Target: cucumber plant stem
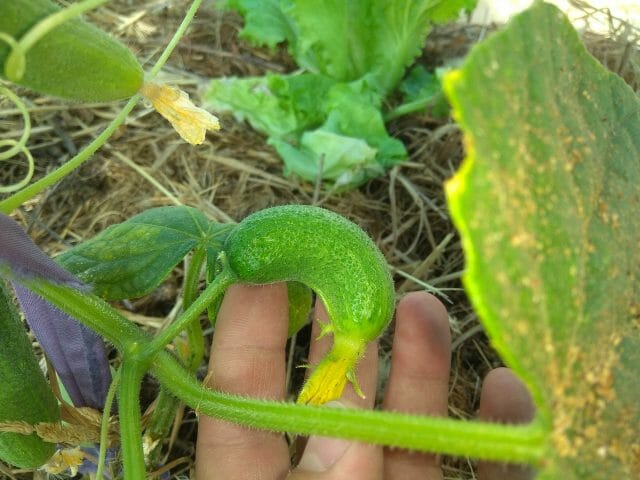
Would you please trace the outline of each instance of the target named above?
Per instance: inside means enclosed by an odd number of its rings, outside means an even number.
[[[162,387],[155,401],[155,406],[148,427],[145,432],[145,437],[149,439],[152,446],[156,440],[164,438],[172,426],[178,409],[182,402],[170,392]],[[154,463],[158,459],[162,444],[160,442],[150,453],[150,457]]]
[[[120,368],[119,392],[118,396],[120,435],[122,455],[124,478],[134,480],[144,480],[146,476],[146,470],[142,439],[140,405],[139,400],[141,384],[145,365],[138,362],[133,351],[130,355],[125,354]]]
[[[115,346],[121,352],[126,351],[132,344],[149,342],[152,337],[127,319],[103,300],[96,296],[82,292],[68,286],[55,284],[39,279],[23,280],[19,281],[32,291],[74,318],[83,323]]]
[[[437,453],[473,457],[490,460],[537,465],[542,461],[545,451],[546,426],[538,420],[528,425],[509,425],[434,417],[418,416],[387,412],[321,407],[252,399],[206,390],[180,367],[178,363],[163,351],[156,359],[151,371],[163,385],[199,413],[251,427],[295,434],[331,436],[377,444]]]
[[[236,277],[227,267],[221,271],[189,307],[171,324],[164,330],[154,337],[148,346],[145,347],[145,354],[151,357],[158,353],[182,331],[186,329],[192,323],[197,320],[199,315],[233,283],[236,282]]]
[[[197,248],[193,253],[188,265],[184,282],[183,293],[183,307],[186,311],[198,297],[198,288],[202,267],[206,258],[206,252],[204,248]],[[186,330],[188,337],[188,354],[187,364],[190,371],[195,371],[202,361],[204,357],[204,338],[202,328],[199,321],[196,319],[189,324]]]
[[[187,11],[181,23],[155,64],[151,69],[147,77],[147,81],[153,79],[164,65],[186,31],[198,10],[202,0],[194,0],[193,2]]]
[[[180,400],[173,395],[163,387],[159,393],[145,435],[150,437],[151,443],[166,436],[173,424],[176,413],[181,404]],[[197,297],[200,275],[206,256],[205,248],[197,248],[193,253],[186,269],[182,295],[184,308],[188,308]],[[193,373],[198,367],[204,358],[204,338],[202,329],[199,321],[195,320],[186,328],[188,339],[188,353],[185,359],[188,370]],[[153,462],[161,451],[161,443],[150,452],[150,457]]]
[[[96,479],[100,480],[104,479],[103,474],[105,464],[110,424],[109,426],[110,415],[114,399],[115,398],[120,378],[121,370],[118,368],[113,377],[112,382],[108,391],[102,415],[100,435],[99,454],[98,459],[97,470],[95,476]]]
[[[104,301],[69,287],[48,283],[42,280],[22,281],[25,285],[62,310],[78,319],[116,345],[127,359],[136,345],[136,370],[148,366],[163,386],[199,413],[255,428],[305,435],[322,435],[430,452],[474,457],[482,459],[537,465],[543,460],[549,427],[539,419],[528,425],[507,425],[385,412],[327,408],[245,398],[204,389],[183,366],[169,353],[162,349],[149,358],[150,337],[125,319]],[[195,317],[208,306],[208,301],[201,301],[202,296],[189,309]],[[209,301],[215,297],[213,290],[208,288]],[[130,437],[138,434],[129,432]],[[193,310],[198,305],[199,311]]]

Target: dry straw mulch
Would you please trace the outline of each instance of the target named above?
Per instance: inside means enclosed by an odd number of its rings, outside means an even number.
[[[54,255],[145,209],[180,202],[200,209],[210,217],[223,222],[240,220],[249,213],[276,204],[299,203],[320,205],[340,213],[364,227],[376,241],[394,270],[398,293],[434,288],[449,310],[453,339],[452,375],[450,385],[450,416],[461,418],[474,417],[483,376],[501,362],[492,350],[460,285],[464,259],[458,236],[451,224],[443,194],[443,182],[453,174],[464,156],[459,128],[449,120],[436,120],[426,113],[412,115],[390,123],[390,132],[404,141],[410,154],[409,161],[356,190],[336,195],[328,186],[311,184],[283,177],[281,162],[259,133],[227,116],[221,117],[222,131],[208,135],[208,142],[196,148],[183,143],[169,125],[146,105],[139,105],[120,129],[89,162],[53,188],[24,205],[14,215],[45,250]],[[190,92],[195,100],[209,77],[259,75],[268,70],[287,71],[295,68],[285,51],[272,52],[250,46],[237,37],[242,20],[234,14],[220,14],[209,4],[204,6],[164,70],[161,78]],[[38,177],[65,162],[92,139],[116,114],[121,104],[74,104],[17,90],[29,105],[33,129],[28,145],[36,159]],[[179,23],[189,3],[185,0],[168,2],[153,0],[138,1],[116,0],[88,17],[124,41],[147,67],[158,56]],[[640,88],[640,53],[637,45],[638,33],[624,23],[610,17],[611,35],[584,34],[591,51],[610,69],[620,74],[637,92]],[[420,62],[433,67],[460,56],[490,31],[489,27],[460,24],[437,28],[431,35]],[[151,330],[159,328],[171,311],[180,287],[182,269],[178,267],[169,280],[149,297],[120,306],[129,309],[131,317]],[[195,423],[193,414],[187,411],[166,449],[168,460],[178,459],[177,473],[188,476],[194,453]],[[21,118],[6,99],[0,99],[0,131],[3,138],[17,138],[22,130]],[[454,479],[474,478],[471,462],[447,459],[444,477]],[[0,182],[7,183],[22,176],[20,160],[2,164]],[[132,161],[164,188],[158,188],[129,166]],[[383,355],[388,361],[389,335],[383,339]],[[300,356],[309,338],[306,331],[297,350]],[[149,401],[157,387],[151,382],[145,387]],[[603,15],[585,7],[585,15]],[[8,469],[0,466],[0,474],[12,475]]]

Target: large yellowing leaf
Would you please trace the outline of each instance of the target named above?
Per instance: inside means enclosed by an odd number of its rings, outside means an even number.
[[[445,87],[465,136],[467,157],[460,171],[446,186],[451,212],[462,237],[467,263],[464,285],[496,349],[504,359],[528,384],[549,433],[548,454],[538,477],[544,479],[637,479],[640,466],[640,103],[633,91],[590,56],[567,20],[556,8],[540,2],[472,51],[462,69],[447,78]]]

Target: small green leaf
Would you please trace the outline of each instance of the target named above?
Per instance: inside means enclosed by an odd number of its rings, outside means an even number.
[[[462,69],[446,78],[445,87],[466,137],[467,157],[460,171],[447,185],[448,200],[455,222],[461,233],[467,262],[464,284],[494,345],[504,359],[527,383],[549,432],[548,451],[538,478],[555,480],[635,478],[640,467],[640,278],[640,100],[626,84],[591,57],[566,18],[554,7],[540,2],[473,50]]]
[[[294,173],[309,181],[315,180],[322,169],[322,178],[335,181],[336,185],[345,185],[357,182],[360,183],[368,178],[363,175],[369,168],[371,176],[379,176],[384,170],[375,163],[376,150],[370,147],[364,140],[339,134],[322,129],[318,129],[313,131],[304,133],[301,138],[299,147],[295,147],[289,143],[276,139],[270,141],[285,162],[285,174]]]
[[[399,90],[403,95],[403,103],[394,107],[391,111],[385,114],[386,121],[405,115],[417,112],[428,111],[433,118],[445,118],[449,113],[448,104],[443,94],[441,80],[443,72],[452,70],[448,67],[441,67],[437,69],[435,73],[430,73],[422,65],[417,65],[412,69],[399,86]]]
[[[246,120],[257,130],[270,136],[286,138],[306,129],[319,126],[324,120],[323,98],[335,82],[329,78],[315,74],[303,73],[288,75],[268,74],[264,77],[253,77],[239,78],[231,77],[212,80],[206,95],[206,100],[211,110],[218,112],[232,112],[239,121]]]
[[[208,255],[216,256],[221,247],[224,234],[229,227],[211,222],[198,210],[182,206],[168,206],[148,210],[120,224],[111,226],[92,239],[82,243],[57,257],[57,261],[85,282],[92,286],[95,293],[106,299],[113,300],[139,297],[148,293],[158,286],[185,255],[199,244],[205,246]]]
[[[279,43],[286,41],[294,41],[295,35],[291,24],[288,18],[284,13],[282,7],[285,0],[229,0],[217,3],[217,7],[224,8],[233,9],[239,12],[245,19],[244,27],[240,33],[241,37],[246,39],[256,45],[264,45],[273,48]]]
[[[428,71],[421,65],[415,65],[409,72],[400,84],[399,89],[404,95],[404,102],[414,102],[420,100],[428,100],[441,91],[441,86],[440,81],[437,75]]]

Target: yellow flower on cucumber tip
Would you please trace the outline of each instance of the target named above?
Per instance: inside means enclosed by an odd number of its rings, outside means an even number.
[[[144,83],[139,92],[142,96],[146,98],[161,115],[170,122],[179,135],[187,142],[194,145],[203,144],[207,130],[220,130],[220,125],[217,117],[203,109],[195,106],[191,101],[187,93],[175,87],[152,83]]]

